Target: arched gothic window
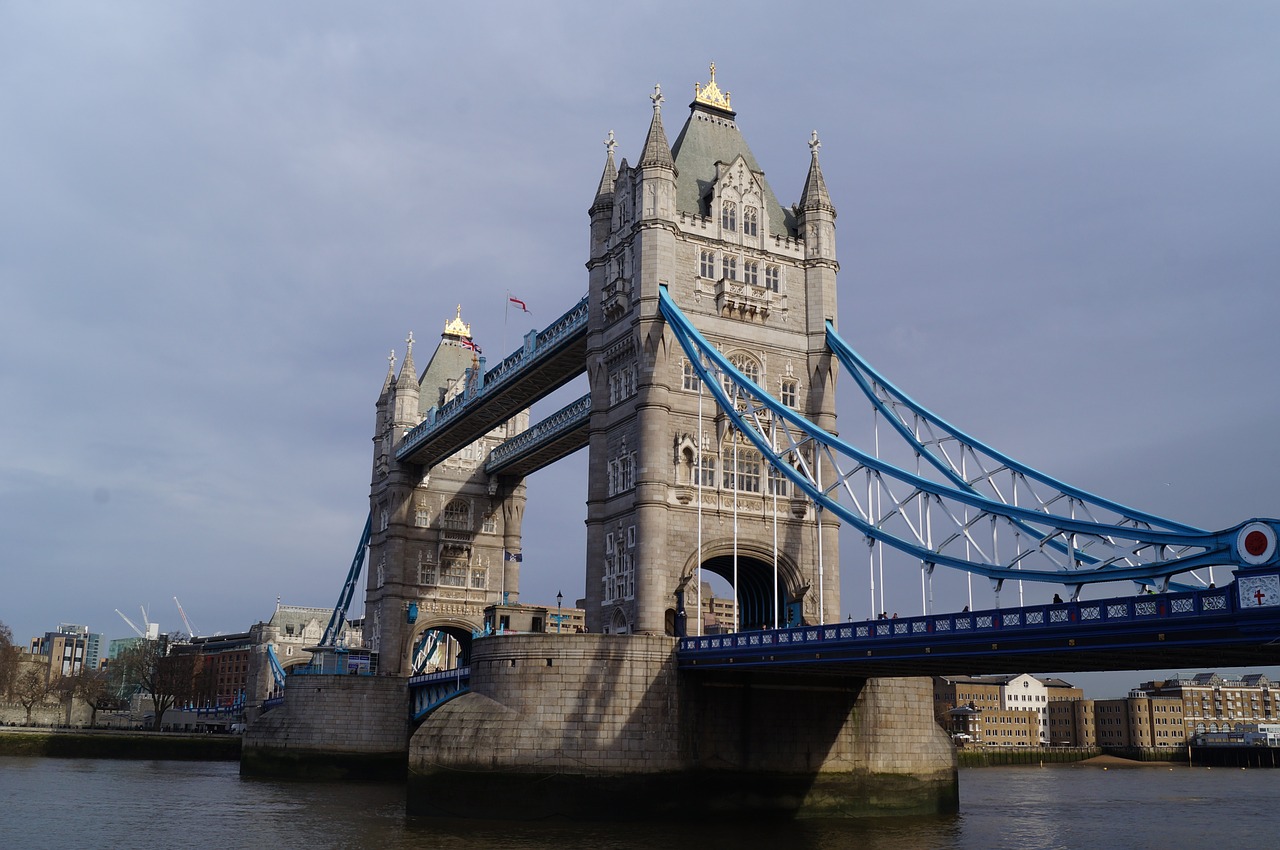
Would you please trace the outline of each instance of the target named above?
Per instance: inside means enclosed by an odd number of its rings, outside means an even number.
[[[733,201],[726,200],[722,202],[721,217],[721,225],[724,230],[737,231],[737,204]]]
[[[454,499],[447,504],[441,514],[442,523],[444,528],[456,530],[471,530],[471,516],[470,505],[463,499]]]

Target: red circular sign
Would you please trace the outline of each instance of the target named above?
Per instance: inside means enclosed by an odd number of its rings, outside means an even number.
[[[1253,530],[1246,535],[1244,542],[1244,549],[1250,555],[1256,557],[1262,556],[1267,550],[1269,541],[1266,535],[1261,530]]]

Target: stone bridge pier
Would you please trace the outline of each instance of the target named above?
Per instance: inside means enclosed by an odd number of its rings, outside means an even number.
[[[454,817],[533,819],[552,817],[595,819],[742,817],[846,817],[879,814],[934,814],[958,808],[954,749],[931,717],[931,688],[928,679],[855,679],[775,673],[681,674],[675,669],[675,640],[661,636],[588,635],[528,635],[478,639],[473,649],[471,691],[436,709],[412,735],[409,748],[409,814]]]

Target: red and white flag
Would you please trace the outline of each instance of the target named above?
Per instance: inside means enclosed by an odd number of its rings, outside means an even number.
[[[524,313],[530,313],[524,301],[521,300],[514,297],[509,297],[509,302],[514,304],[518,306]]]
[[[477,354],[483,353],[480,347],[470,339],[466,338],[462,338],[460,341],[463,346],[472,350]]]

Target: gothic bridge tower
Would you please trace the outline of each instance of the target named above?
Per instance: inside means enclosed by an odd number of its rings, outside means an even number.
[[[652,122],[637,165],[615,164],[612,132],[605,167],[590,213],[588,372],[592,399],[588,496],[586,612],[590,631],[674,634],[677,590],[685,588],[689,634],[701,628],[696,601],[698,567],[724,577],[736,588],[738,628],[834,619],[840,611],[837,522],[820,518],[808,501],[794,497],[788,481],[775,475],[718,411],[659,314],[659,288],[665,287],[698,328],[757,384],[825,429],[835,431],[834,378],[823,323],[836,318],[838,266],[834,238],[834,211],[819,166],[817,133],[810,139],[811,163],[798,205],[782,208],[739,129],[728,93],[718,89],[713,64],[709,84],[696,86],[690,112],[672,147],[663,128],[661,90],[655,86]]]
[[[379,672],[388,675],[409,675],[413,651],[427,631],[441,635],[433,665],[451,666],[483,624],[483,608],[496,602],[518,602],[522,520],[526,489],[522,478],[491,479],[482,469],[491,448],[529,427],[526,410],[431,468],[395,459],[395,451],[406,433],[421,422],[432,407],[441,407],[485,370],[458,308],[457,316],[448,322],[427,368],[418,376],[414,363],[412,333],[399,374],[395,374],[394,353],[377,402],[370,504],[372,521],[368,557],[363,634],[366,647],[379,652]]]

